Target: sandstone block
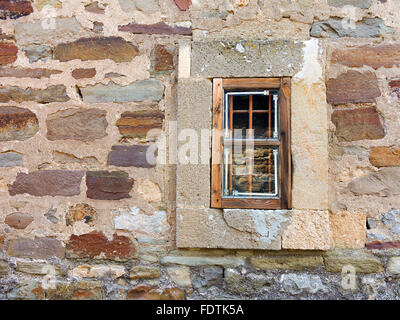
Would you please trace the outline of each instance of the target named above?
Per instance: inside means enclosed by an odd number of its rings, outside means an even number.
[[[379,97],[381,94],[379,90],[377,79],[375,74],[368,71],[363,73],[356,71],[348,71],[340,75],[334,79],[329,79],[327,82],[327,102],[334,105],[341,104],[352,103],[375,102],[375,98]]]
[[[319,267],[323,265],[323,258],[320,256],[303,256],[301,254],[297,255],[280,255],[253,257],[251,257],[250,261],[253,266],[258,269],[265,270],[301,270]]]
[[[0,69],[0,77],[6,77],[11,78],[9,77],[20,78],[36,78],[34,79],[49,78],[55,74],[59,74],[63,71],[59,70],[53,70],[41,68],[37,68],[33,69],[29,68],[10,68],[4,67]]]
[[[11,227],[17,229],[24,229],[30,224],[33,222],[34,218],[29,214],[19,212],[15,212],[6,216],[4,222]]]
[[[395,146],[391,147],[372,147],[370,153],[369,159],[372,165],[378,167],[389,167],[400,166],[400,147],[396,147]]]
[[[47,129],[47,138],[52,141],[57,140],[68,140],[66,139],[85,141],[91,141],[105,137],[107,135],[106,130],[108,123],[106,119],[106,111],[97,109],[85,109],[68,109],[59,111],[49,115],[46,121]]]
[[[74,206],[70,206],[65,217],[67,226],[72,225],[77,221],[83,221],[88,224],[93,225],[95,221],[97,214],[96,209],[93,207],[85,203],[81,203]]]
[[[33,44],[27,46],[23,48],[23,50],[25,54],[28,58],[30,63],[35,63],[33,62],[41,61],[45,62],[50,59],[52,59],[53,52],[51,47],[46,45]]]
[[[396,195],[400,194],[400,168],[394,167],[389,167],[387,168],[383,168],[376,172],[371,173],[360,177],[355,179],[349,183],[348,188],[352,193],[358,196],[361,195],[366,195],[385,196]]]
[[[66,102],[70,99],[66,92],[66,87],[63,85],[53,85],[43,89],[34,89],[30,88],[24,89],[14,86],[10,87],[0,87],[0,102],[5,102],[14,101],[20,103],[26,101],[34,101],[39,103],[44,104],[55,102]]]
[[[86,174],[87,197],[91,199],[106,200],[119,200],[125,198],[130,198],[129,192],[130,192],[134,184],[134,180],[130,178],[126,172],[120,171],[109,172],[107,171],[88,171]]]
[[[130,146],[118,145],[116,146],[112,146],[112,150],[108,156],[107,164],[122,167],[131,167],[150,168],[155,167],[156,163],[156,159],[157,149],[154,149],[153,146],[143,145],[132,145]]]
[[[152,66],[154,70],[154,71],[159,72],[172,71],[174,68],[174,56],[172,52],[166,46],[157,44],[154,49],[152,55],[153,55]]]
[[[355,22],[355,28],[349,28],[348,25],[344,24],[342,19],[338,18],[329,18],[328,20],[315,22],[311,25],[310,36],[320,38],[320,37],[339,38],[343,37],[364,38],[375,38],[394,33],[394,30],[391,28],[386,26],[384,22],[381,18],[363,18],[362,20]]]
[[[20,154],[13,152],[6,152],[0,154],[0,167],[6,167],[23,166],[23,162],[22,157]]]
[[[0,107],[0,141],[7,141],[18,140],[23,141],[28,139],[34,136],[38,132],[39,128],[39,123],[37,118],[35,114],[28,109],[10,106]],[[12,156],[4,154],[6,158],[12,157]]]
[[[54,49],[54,59],[62,61],[62,62],[77,59],[84,61],[91,60],[99,60],[110,59],[116,62],[129,62],[140,53],[136,46],[120,37],[96,37],[94,38],[83,38],[73,42],[58,44]]]
[[[19,172],[13,184],[9,186],[9,191],[10,195],[14,195],[27,193],[34,196],[72,196],[80,194],[80,184],[83,176],[83,172],[79,171],[48,170],[38,171],[27,174]]]
[[[169,25],[162,21],[158,23],[152,24],[145,24],[131,23],[123,26],[119,26],[118,29],[120,31],[129,32],[135,34],[155,34],[178,35],[192,35],[192,27],[186,27],[175,25]]]
[[[330,212],[329,220],[330,218],[330,226],[332,237],[334,244],[334,248],[348,248],[359,249],[364,248],[366,240],[366,218],[365,214],[361,213],[339,212],[334,214]]]
[[[389,68],[400,63],[400,45],[396,44],[392,44],[388,45],[371,45],[359,46],[351,48],[339,49],[334,50],[332,54],[331,61],[333,63],[339,63],[339,64],[354,68],[358,68],[364,66],[364,65],[369,66],[375,69],[379,69],[380,67]]]
[[[378,113],[375,108],[371,107],[366,108],[338,110],[335,110],[332,115],[332,121],[336,127],[336,135],[340,141],[354,141],[367,139],[370,140],[382,139],[386,134]]]
[[[72,76],[76,79],[93,78],[96,74],[96,69],[94,68],[77,68],[79,69],[74,69],[72,72]]]
[[[31,14],[33,11],[31,1],[25,0],[12,1],[8,0],[1,0],[0,3],[0,19],[4,20],[8,18],[15,19]]]
[[[334,251],[329,251],[324,259],[325,263],[326,270],[329,272],[342,272],[342,268],[349,265],[355,268],[356,273],[378,273],[383,272],[383,267],[381,262],[378,258],[371,254],[367,252],[360,250],[336,250]]]
[[[146,80],[134,82],[126,86],[120,86],[110,81],[107,85],[100,84],[79,88],[83,98],[83,102],[94,103],[118,102],[116,103],[126,102],[158,101],[162,99],[164,90],[163,86],[159,80],[152,79]]]
[[[0,41],[0,65],[5,65],[13,63],[17,59],[18,47],[11,43],[1,43]],[[0,4],[1,6],[1,1]],[[1,17],[1,12],[0,15]]]
[[[133,288],[128,291],[126,299],[129,300],[185,300],[185,294],[184,290],[177,288],[169,288],[165,289],[161,292],[156,288],[151,288],[147,286],[143,285],[138,286]]]
[[[139,111],[135,112],[125,112],[121,114],[121,118],[116,122],[116,124],[122,136],[128,138],[145,138],[150,130],[155,129],[162,129],[162,125],[164,117],[163,113],[156,111]]]
[[[125,261],[135,256],[136,250],[134,243],[127,237],[114,234],[113,239],[109,241],[106,236],[101,232],[93,231],[93,232],[77,236],[78,235],[71,235],[70,239],[67,243],[66,248],[66,256],[69,258],[79,258],[102,259],[107,259],[119,261]]]
[[[145,266],[135,266],[131,268],[130,273],[130,279],[150,279],[159,278],[161,275],[161,271],[159,267]]]
[[[91,265],[85,264],[74,268],[70,273],[71,276],[81,278],[103,278],[110,277],[116,279],[122,276],[126,273],[124,266],[118,265],[101,265],[97,264],[95,265]]]
[[[8,242],[7,252],[10,256],[24,258],[43,259],[47,259],[53,257],[64,258],[65,254],[65,249],[61,241],[55,239],[43,237],[36,237],[33,239],[13,239]]]

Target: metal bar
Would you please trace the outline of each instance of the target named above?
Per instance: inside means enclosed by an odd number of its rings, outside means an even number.
[[[233,97],[231,94],[229,101],[229,120],[230,136],[231,140],[233,136],[233,111],[234,107],[233,102]],[[233,154],[234,153],[230,152],[229,160],[230,160],[228,168],[229,182],[229,194],[232,194],[232,184],[233,164]]]
[[[247,139],[229,138],[224,138],[223,141],[224,144],[240,143],[243,142],[245,143],[250,142],[254,143],[255,145],[272,146],[279,146],[281,142],[279,140],[273,139],[251,139]]]
[[[268,123],[268,138],[271,138],[271,114],[272,108],[271,110],[272,102],[272,97],[273,96],[269,95],[269,103],[268,110],[269,108]]]
[[[278,150],[274,149],[273,151],[274,155],[274,171],[275,189],[275,193],[277,196],[278,192]]]
[[[273,100],[274,98],[274,131],[273,136],[274,138],[278,138],[278,95],[274,95]]]
[[[253,135],[253,118],[252,120],[253,114],[253,95],[250,95],[249,98],[249,140],[253,140],[254,136]],[[254,154],[253,152],[254,148],[250,149],[250,154],[249,156],[251,160],[249,166],[249,173],[248,180],[249,188],[249,192],[252,192],[252,182],[253,168]]]
[[[269,91],[267,90],[263,90],[265,91],[261,91],[245,92],[229,92],[225,94],[227,95],[269,95]]]
[[[269,149],[268,153],[269,157],[268,170],[268,190],[270,193],[271,189],[271,185],[272,179],[271,174],[271,170],[272,156],[271,149]]]
[[[224,178],[224,195],[228,195],[228,187],[227,189],[228,183],[228,166],[229,152],[227,148],[224,148],[225,157],[225,161]]]

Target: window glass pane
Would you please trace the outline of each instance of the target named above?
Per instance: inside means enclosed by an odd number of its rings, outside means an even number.
[[[243,114],[239,113],[240,114],[234,113],[233,116],[233,123],[234,135],[237,136],[245,138],[246,136],[246,130],[248,129],[249,125],[249,114],[247,113]]]
[[[253,122],[254,138],[257,139],[264,139],[272,135],[272,130],[269,130],[268,122],[269,118],[267,113],[253,113],[252,122]]]
[[[269,104],[269,95],[253,95],[253,110],[268,110]]]
[[[234,96],[233,97],[233,110],[248,110],[249,108],[249,96],[247,95],[236,95]]]

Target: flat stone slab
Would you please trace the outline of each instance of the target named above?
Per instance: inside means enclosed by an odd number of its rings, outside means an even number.
[[[195,77],[199,76],[208,78],[219,77],[268,77],[291,76],[302,70],[303,60],[303,42],[287,40],[249,41],[228,41],[192,42],[191,69],[191,74]]]

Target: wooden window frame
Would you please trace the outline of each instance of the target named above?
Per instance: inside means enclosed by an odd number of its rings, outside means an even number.
[[[237,78],[225,79],[219,78],[213,79],[213,114],[212,125],[213,129],[212,144],[211,196],[211,207],[216,208],[236,208],[259,209],[291,209],[292,205],[291,196],[292,179],[291,170],[291,145],[290,122],[290,95],[291,79],[288,77],[280,78]],[[222,198],[222,138],[223,120],[224,90],[230,90],[232,89],[260,89],[264,90],[273,89],[278,90],[279,102],[279,130],[280,134],[279,153],[279,163],[280,191],[279,198],[264,199],[244,198]]]

